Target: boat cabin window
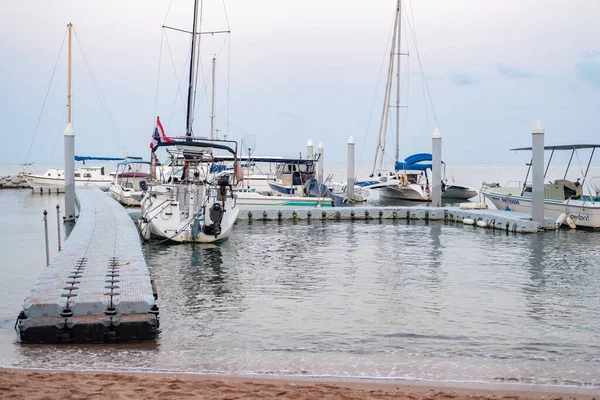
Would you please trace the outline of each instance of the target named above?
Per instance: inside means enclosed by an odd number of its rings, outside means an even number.
[[[51,176],[51,174],[49,173],[46,175]],[[59,175],[60,177],[60,174]]]
[[[81,174],[79,173],[75,173],[75,177],[81,177]]]
[[[89,173],[84,173],[84,177],[86,178],[90,178],[93,176]]]

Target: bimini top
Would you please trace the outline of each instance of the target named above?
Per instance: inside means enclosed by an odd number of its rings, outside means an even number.
[[[124,160],[123,156],[118,158],[110,157],[103,157],[83,156],[79,156],[75,155],[74,158],[75,161],[84,161],[93,160],[112,161],[117,161]]]
[[[190,137],[178,137],[171,141],[167,142],[159,142],[152,147],[152,154],[160,147],[175,147],[179,150],[185,153],[188,152],[192,153],[196,152],[200,152],[202,148],[211,148],[224,150],[230,153],[235,157],[237,153],[237,142],[224,140],[212,140],[204,138]]]
[[[146,164],[151,165],[151,162],[149,161],[145,161],[140,159],[138,160],[133,160],[131,159],[119,162],[118,164],[117,162],[117,166],[123,166],[129,164]]]
[[[600,144],[572,144],[570,145],[561,145],[545,146],[543,150],[568,150],[585,149],[589,149],[600,148]],[[515,148],[509,150],[511,151],[531,151],[533,147],[524,147],[520,148]]]
[[[432,155],[429,153],[418,153],[405,158],[405,162],[395,162],[395,170],[412,170],[425,171],[428,169],[432,169],[432,163],[421,163],[424,161],[432,161]],[[442,160],[442,164],[444,163]]]
[[[239,156],[237,160],[244,161],[248,161],[252,163],[279,163],[302,164],[311,164],[319,160],[319,155],[317,155],[316,158],[310,159],[289,158],[279,157],[257,157]],[[233,159],[227,156],[220,157],[215,157],[215,161],[232,161]]]

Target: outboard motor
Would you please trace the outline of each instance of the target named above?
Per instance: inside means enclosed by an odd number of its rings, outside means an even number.
[[[213,203],[209,211],[209,215],[213,225],[205,225],[203,230],[205,234],[211,235],[211,234],[215,236],[215,239],[221,232],[221,222],[223,218],[223,215],[225,211],[220,203]]]
[[[146,181],[144,180],[142,180],[139,182],[139,186],[142,191],[146,191],[148,190],[148,186]]]
[[[220,201],[224,203],[226,199],[227,193],[227,188],[230,186],[229,182],[229,178],[228,174],[224,174],[224,175],[219,176],[217,180],[217,200]]]

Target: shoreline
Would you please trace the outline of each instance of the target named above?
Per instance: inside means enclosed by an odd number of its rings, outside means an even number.
[[[567,386],[543,386],[507,383],[496,384],[364,379],[351,378],[284,376],[202,374],[194,372],[154,372],[82,371],[0,368],[0,397],[21,398],[87,398],[91,397],[179,399],[185,397],[204,399],[268,398],[319,399],[353,398],[360,399],[409,399],[413,400],[436,399],[561,399],[570,398],[591,400],[600,397],[600,388],[571,387]]]

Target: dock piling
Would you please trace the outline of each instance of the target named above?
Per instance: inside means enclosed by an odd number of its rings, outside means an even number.
[[[441,173],[441,144],[442,138],[439,129],[436,127],[433,133],[432,140],[432,191],[431,198],[433,207],[441,207],[441,194],[442,190],[441,185],[442,178]]]
[[[44,219],[43,217],[44,224],[45,240],[46,260],[46,265],[47,267],[50,263],[49,250],[48,229],[47,212],[45,209],[43,213]]]
[[[353,136],[350,136],[347,143],[348,147],[348,155],[347,178],[347,185],[346,192],[349,204],[350,203],[354,202],[354,188],[355,178],[354,180],[355,172],[355,142]]]
[[[323,153],[323,144],[320,142],[318,145],[318,152],[319,156],[318,167],[318,182],[322,184],[325,180],[323,175],[324,173],[324,167],[323,162],[324,164]]]
[[[532,220],[538,223],[540,227],[544,227],[544,196],[545,192],[544,183],[544,129],[540,121],[537,119],[532,131]]]
[[[60,223],[61,225],[60,216],[60,206],[57,204],[56,208],[57,212],[57,231],[58,235],[57,240],[58,238],[58,250],[60,253],[61,249],[61,234]]]

